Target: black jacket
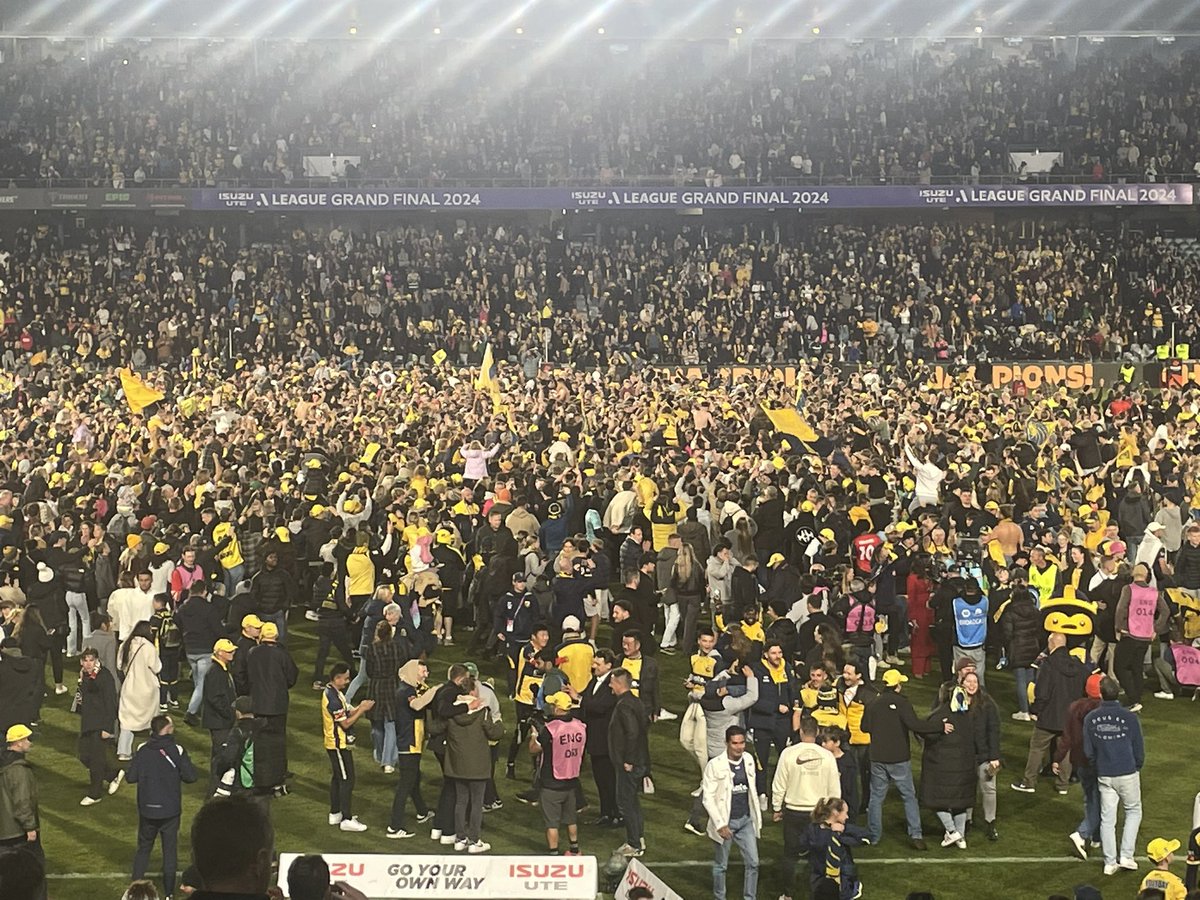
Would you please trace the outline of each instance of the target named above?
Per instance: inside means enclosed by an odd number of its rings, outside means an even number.
[[[79,683],[80,707],[80,729],[82,734],[104,731],[115,734],[115,725],[118,709],[118,695],[116,682],[112,672],[105,668],[100,668],[93,678],[81,673]]]
[[[884,690],[876,700],[866,707],[860,729],[871,737],[870,761],[888,764],[905,762],[911,759],[910,733],[933,734],[943,731],[943,722],[918,719],[907,697],[892,690]]]
[[[253,702],[253,711],[256,716],[284,715],[288,712],[289,699],[288,692],[298,679],[298,668],[286,650],[276,643],[261,643],[248,653],[247,674],[250,692]]]
[[[298,595],[299,588],[294,576],[280,564],[273,569],[263,568],[251,581],[251,598],[254,604],[254,609],[261,615],[272,615],[289,608]]]
[[[32,659],[26,657],[18,650],[7,650],[0,654],[0,732],[6,732],[9,727],[17,723],[31,724],[35,717],[36,701],[35,687],[38,670]]]
[[[984,702],[979,702],[972,708],[969,718],[973,725],[975,760],[977,765],[993,760],[1001,760],[999,714],[995,703],[989,698]]]
[[[1178,586],[1194,590],[1200,589],[1200,546],[1193,547],[1185,538],[1176,556],[1175,565],[1175,576]]]
[[[661,708],[659,671],[657,661],[653,658],[647,655],[643,647],[641,655],[642,664],[639,677],[633,680],[632,687],[638,691],[638,696],[647,716],[657,716]],[[618,661],[617,666],[625,666],[626,659],[623,655]]]
[[[250,688],[248,672],[249,654],[258,645],[255,639],[240,634],[234,641],[236,649],[233,660],[230,666],[230,671],[233,676],[236,696],[246,696],[250,694]]]
[[[605,758],[609,756],[608,740],[610,719],[617,699],[611,690],[607,679],[597,690],[594,677],[580,695],[580,716],[587,725],[586,752],[592,756]]]
[[[608,732],[609,757],[619,773],[625,763],[629,763],[636,767],[646,767],[649,763],[647,717],[642,702],[629,691],[616,699],[611,713]]]
[[[1010,667],[1029,667],[1035,662],[1043,647],[1045,637],[1044,614],[1040,612],[1029,590],[1023,588],[1014,591],[1012,597],[1003,608],[999,622],[1007,650],[1008,663]]]
[[[142,817],[154,819],[169,819],[181,815],[181,783],[194,783],[197,779],[197,772],[190,759],[171,733],[151,737],[134,755],[125,775],[129,782],[138,784],[138,811]]]
[[[1064,646],[1049,654],[1039,667],[1035,684],[1034,701],[1030,711],[1037,716],[1037,728],[1058,733],[1064,730],[1070,704],[1084,695],[1088,668],[1079,660],[1070,654],[1069,650]]]
[[[208,654],[212,652],[214,643],[226,634],[222,611],[205,597],[191,597],[178,607],[174,615],[175,623],[182,633],[186,652],[190,654]]]
[[[232,728],[235,720],[232,705],[237,695],[232,670],[232,661],[229,670],[215,659],[204,679],[201,718],[203,727],[210,730],[219,730]]]
[[[918,793],[921,805],[934,810],[957,810],[970,808],[974,804],[977,781],[974,730],[967,713],[951,713],[948,705],[942,705],[932,713],[929,720],[937,730],[926,739]],[[944,734],[943,725],[946,721],[952,722],[956,729],[950,734]]]

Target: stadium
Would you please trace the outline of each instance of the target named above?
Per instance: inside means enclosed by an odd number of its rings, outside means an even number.
[[[869,0],[214,0],[6,0],[0,17],[0,900],[316,898],[780,898],[1178,900],[1200,897],[1200,783],[1187,779],[1200,675],[1200,4],[1191,0]]]

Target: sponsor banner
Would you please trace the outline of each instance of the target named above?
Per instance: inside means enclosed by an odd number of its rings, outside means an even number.
[[[814,188],[761,187],[755,188],[668,188],[646,189],[616,188],[519,188],[384,190],[235,190],[203,189],[195,192],[194,208],[210,210],[249,209],[293,211],[338,209],[435,211],[439,210],[644,209],[820,209],[954,207],[958,208],[1027,207],[1083,207],[1192,205],[1194,186],[1186,184],[1144,185],[1030,185],[942,187],[920,186],[850,186]]]
[[[674,891],[638,859],[634,858],[630,861],[623,874],[619,885],[614,895],[614,900],[627,900],[630,890],[636,887],[646,887],[650,889],[655,900],[682,900],[681,896]]]
[[[391,900],[395,898],[484,898],[516,900],[555,898],[559,900],[594,900],[598,890],[598,873],[596,857],[505,856],[358,854],[323,853],[333,880],[346,882],[373,900]],[[302,854],[280,853],[279,886],[286,892],[288,867]]]
[[[1047,384],[1056,387],[1065,387],[1069,390],[1085,390],[1093,387],[1098,376],[1096,371],[1099,366],[1089,363],[1041,362],[1022,363],[994,363],[955,367],[939,365],[933,367],[930,384],[937,389],[943,389],[964,381],[975,382],[981,387],[1003,388],[1022,381],[1028,390],[1036,390]],[[1116,372],[1117,367],[1111,364],[1112,374]],[[1106,382],[1112,384],[1111,376]]]
[[[736,365],[734,366],[704,367],[698,366],[654,367],[671,376],[680,375],[690,381],[713,380],[736,384],[745,380],[756,381],[771,380],[780,381],[789,386],[796,384],[798,366],[790,365],[775,366],[757,365]]]
[[[322,188],[287,190],[226,189],[79,188],[15,189],[0,191],[0,209],[189,209],[215,211],[260,210],[297,211],[379,210],[421,212],[483,210],[688,210],[787,209],[792,210],[948,207],[959,208],[1035,208],[1137,206],[1185,206],[1193,204],[1193,185],[1181,184],[1142,185],[1024,185],[943,187],[921,186],[839,186],[820,188],[668,188],[646,189],[608,188],[523,188],[368,190]]]

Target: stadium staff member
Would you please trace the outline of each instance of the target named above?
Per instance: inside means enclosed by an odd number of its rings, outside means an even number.
[[[352,797],[355,775],[349,737],[351,730],[360,717],[375,706],[375,701],[367,699],[356,706],[349,705],[344,693],[351,680],[349,665],[338,663],[331,668],[331,677],[322,694],[321,706],[324,746],[330,759],[331,771],[329,824],[339,826],[341,831],[362,832],[368,828],[352,815]]]
[[[127,781],[138,785],[138,801],[139,824],[132,876],[135,881],[143,878],[147,870],[150,854],[157,837],[161,834],[163,859],[163,884],[166,897],[174,894],[177,866],[177,843],[181,812],[181,784],[196,782],[197,772],[186,752],[173,738],[174,724],[170,716],[158,715],[151,721],[151,737],[134,754],[126,775]]]
[[[539,761],[538,783],[539,787],[539,804],[545,823],[548,851],[553,854],[559,853],[560,826],[566,825],[570,847],[563,855],[580,856],[577,820],[577,797],[580,787],[579,777],[587,738],[587,726],[572,714],[572,698],[567,692],[559,691],[544,697],[544,708],[549,717],[547,721],[537,724],[529,742],[529,750]]]

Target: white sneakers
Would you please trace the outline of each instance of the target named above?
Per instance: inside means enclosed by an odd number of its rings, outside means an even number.
[[[677,720],[679,716],[664,708],[659,711],[658,719],[661,721],[670,721]]]
[[[340,831],[351,832],[365,832],[369,827],[358,821],[357,817],[352,817],[349,819],[342,819],[339,825]]]
[[[1117,867],[1130,871],[1138,871],[1138,864],[1136,860],[1132,858],[1123,858],[1118,860]]]
[[[389,775],[395,772],[394,766],[388,765],[384,765],[382,768],[382,772]]]
[[[107,790],[110,795],[114,795],[118,790],[125,778],[125,769],[119,769],[117,774],[109,784]]]
[[[946,832],[941,842],[942,847],[948,847],[961,843],[962,848],[965,848],[965,843],[962,838],[962,836],[956,831],[951,832]]]
[[[1157,699],[1163,700],[1170,701],[1174,699],[1174,695],[1172,693],[1161,691],[1157,691],[1152,695]]]
[[[471,854],[477,854],[489,851],[491,848],[490,844],[480,840],[468,845],[467,852]]]
[[[1084,838],[1077,832],[1072,832],[1069,837],[1077,855],[1082,859],[1086,860],[1088,856],[1086,842]]]
[[[331,826],[337,826],[343,821],[343,817],[341,813],[332,813],[328,814],[328,824]]]
[[[1011,717],[1013,720],[1020,721],[1031,721],[1031,717],[1029,713],[1020,711],[1012,713]]]
[[[100,802],[100,798],[94,798],[86,796],[80,801],[79,805],[85,807],[89,806],[94,805]]]
[[[386,832],[386,838],[391,839],[406,839],[414,837],[415,834],[402,829],[398,830],[394,830],[389,827]]]

